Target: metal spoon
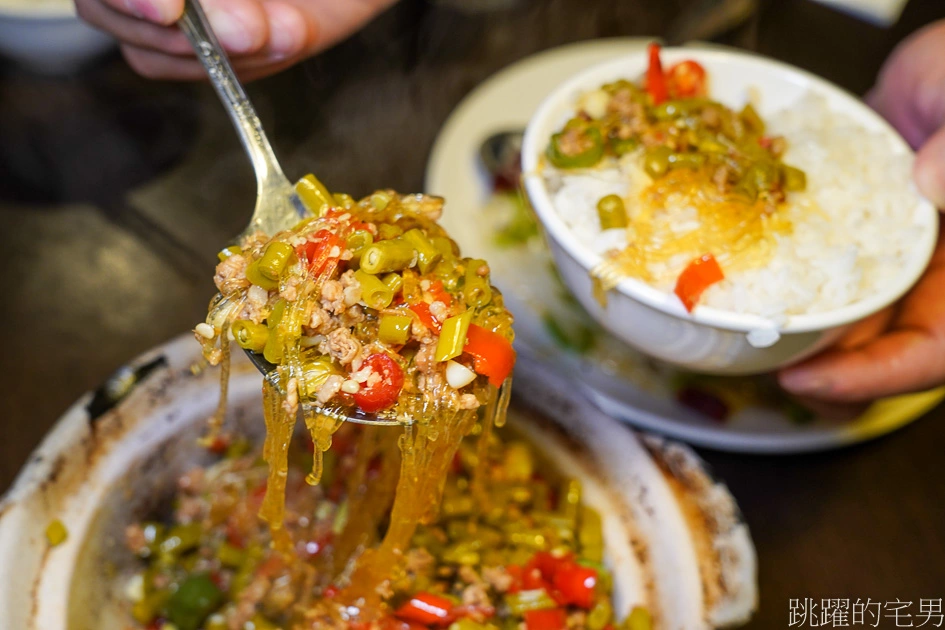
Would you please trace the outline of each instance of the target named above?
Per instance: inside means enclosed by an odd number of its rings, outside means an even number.
[[[198,0],[186,0],[183,15],[177,23],[193,47],[223,105],[227,112],[253,165],[257,181],[257,197],[254,212],[246,229],[237,237],[238,241],[250,234],[260,231],[270,235],[290,228],[309,212],[297,195],[294,187],[285,175],[266,136],[260,120],[217,39]],[[353,413],[340,406],[318,408],[319,413],[362,424],[383,425],[401,424],[405,419],[360,412]],[[279,388],[278,375],[275,365],[265,360],[261,354],[246,350],[248,357],[270,383]]]

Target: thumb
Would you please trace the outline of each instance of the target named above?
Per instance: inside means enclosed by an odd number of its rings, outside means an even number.
[[[921,193],[939,209],[945,209],[945,126],[943,126],[922,146],[917,155],[914,170],[914,178]],[[943,97],[945,99],[945,86],[942,87]]]

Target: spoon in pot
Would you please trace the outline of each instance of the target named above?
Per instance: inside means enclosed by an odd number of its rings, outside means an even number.
[[[177,23],[194,49],[234,126],[254,169],[257,181],[257,197],[254,211],[247,227],[235,240],[240,241],[246,236],[260,231],[269,235],[288,229],[310,213],[297,194],[295,188],[285,175],[266,136],[260,120],[213,31],[198,0],[185,0],[183,15]],[[372,425],[401,425],[406,419],[348,410],[341,406],[329,407],[318,407],[319,413],[343,420]],[[269,382],[281,389],[276,367],[260,354],[245,349],[247,356]]]

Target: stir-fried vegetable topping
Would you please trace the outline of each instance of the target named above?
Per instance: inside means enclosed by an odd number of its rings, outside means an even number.
[[[266,470],[255,454],[234,454],[207,470],[197,469],[182,477],[171,522],[145,522],[127,528],[126,545],[142,559],[142,570],[132,578],[127,589],[136,621],[149,628],[175,627],[179,630],[353,628],[357,630],[423,629],[496,630],[521,626],[538,629],[649,630],[649,618],[644,609],[635,609],[621,624],[611,605],[612,584],[609,571],[602,563],[603,538],[599,514],[581,502],[581,487],[575,480],[563,478],[538,458],[530,445],[509,435],[492,433],[483,452],[475,441],[465,441],[454,459],[439,516],[417,530],[404,554],[406,561],[402,572],[380,586],[383,595],[380,614],[371,621],[348,622],[327,612],[326,604],[340,597],[347,559],[361,539],[346,536],[343,525],[357,509],[375,528],[361,535],[378,537],[383,521],[367,486],[349,481],[361,474],[376,485],[380,471],[359,470],[358,459],[372,439],[363,430],[346,427],[336,435],[337,445],[325,462],[322,486],[312,489],[303,482],[305,451],[291,451],[292,468],[288,469],[286,523],[296,541],[289,558],[271,548],[271,534],[254,516],[265,489]]]
[[[550,166],[563,170],[619,167],[629,178],[627,196],[609,194],[598,201],[597,214],[601,230],[626,229],[627,248],[608,253],[604,266],[594,272],[602,286],[601,297],[627,274],[665,287],[667,269],[680,273],[680,261],[711,253],[721,264],[747,268],[764,264],[772,248],[773,235],[790,231],[790,223],[777,215],[788,194],[806,189],[806,173],[782,161],[787,145],[783,137],[772,135],[750,102],[737,112],[709,97],[709,78],[704,67],[694,60],[685,60],[664,69],[658,44],[648,46],[648,66],[640,82],[617,80],[580,97],[576,115],[551,137],[546,154]],[[706,286],[696,283],[697,290],[685,290],[681,298],[690,312]],[[650,182],[641,193],[633,173],[638,172]]]

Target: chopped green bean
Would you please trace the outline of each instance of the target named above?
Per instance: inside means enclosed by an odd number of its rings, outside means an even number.
[[[335,203],[339,206],[345,209],[349,209],[353,208],[356,203],[352,196],[344,193],[335,193],[333,196]]]
[[[392,196],[388,193],[384,191],[377,191],[371,195],[370,200],[371,204],[377,211],[381,211],[385,210],[392,200]]]
[[[785,190],[793,192],[797,192],[805,190],[806,186],[806,175],[803,170],[787,165],[781,165],[781,176],[783,180]]]
[[[446,319],[443,323],[434,357],[436,362],[442,362],[457,357],[463,352],[467,339],[467,335],[474,313],[473,309],[469,309],[460,314]]]
[[[390,223],[379,223],[377,226],[378,235],[378,240],[389,240],[394,239],[402,235],[404,231],[400,226]]]
[[[242,566],[246,559],[246,555],[245,551],[224,541],[216,551],[216,558],[225,566],[236,568]]]
[[[366,272],[362,269],[355,272],[355,277],[360,284],[361,288],[361,301],[370,308],[378,310],[385,308],[390,305],[394,295],[390,288],[376,276]]]
[[[561,498],[560,511],[566,516],[574,522],[576,522],[579,512],[582,493],[581,483],[576,479],[568,479],[565,483],[561,493]]]
[[[370,274],[384,274],[390,272],[399,271],[413,266],[417,258],[416,250],[411,244],[399,238],[377,242],[366,248],[362,255],[360,263],[363,271]]]
[[[221,262],[229,258],[234,255],[242,255],[242,248],[237,245],[233,245],[225,248],[218,253],[218,258]]]
[[[410,244],[417,252],[417,266],[422,274],[429,273],[437,263],[441,259],[442,255],[430,240],[420,229],[414,228],[404,233],[402,238]]]
[[[286,242],[274,241],[267,246],[262,257],[258,260],[258,270],[261,275],[272,281],[278,281],[289,262],[294,255],[294,248]]]
[[[305,390],[304,391],[308,397],[314,397],[318,391],[330,376],[340,374],[341,372],[328,356],[322,356],[317,358],[307,360],[302,363],[302,372]]]
[[[162,555],[173,558],[178,557],[198,547],[203,533],[203,529],[199,523],[192,523],[188,524],[181,524],[173,526],[160,544],[159,550]]]
[[[603,557],[603,538],[601,517],[597,511],[586,506],[582,506],[580,513],[578,532],[578,539],[580,555],[583,559],[598,563],[602,561]]]
[[[505,602],[508,607],[510,612],[515,615],[523,615],[525,612],[558,607],[556,601],[543,589],[536,589],[532,590],[523,590],[516,593],[510,593],[505,595]]]
[[[603,630],[611,621],[613,614],[612,607],[607,596],[598,599],[588,614],[586,621],[588,630]]]
[[[765,124],[751,103],[747,103],[739,114],[744,124],[755,134],[759,136],[765,134]]]
[[[367,230],[355,230],[346,240],[346,248],[350,250],[353,256],[352,260],[360,260],[366,248],[373,244],[373,234]]]
[[[470,308],[483,306],[489,303],[492,298],[492,291],[488,277],[488,265],[485,260],[475,259],[467,259],[464,280],[463,293],[466,304]]]
[[[403,279],[401,275],[397,273],[387,273],[381,280],[388,286],[395,296],[400,293],[403,287]]]
[[[378,337],[381,342],[391,345],[403,345],[409,341],[412,323],[414,318],[410,316],[404,316],[385,313],[380,316],[378,323]]]
[[[283,336],[279,329],[279,325],[283,317],[287,302],[283,299],[279,299],[270,312],[267,322],[267,326],[269,330],[269,335],[263,350],[264,358],[271,363],[277,364],[282,361],[284,350],[284,343]]]
[[[647,609],[640,606],[636,606],[632,610],[630,614],[625,620],[622,626],[622,630],[652,630],[652,619]]]
[[[263,352],[269,337],[269,328],[264,324],[258,324],[250,320],[235,320],[231,326],[231,330],[237,343],[241,348],[255,352]]]
[[[511,483],[529,482],[533,477],[535,466],[534,458],[531,449],[528,444],[520,441],[512,441],[507,444],[503,456],[503,460],[502,469],[504,474],[504,478]]]
[[[309,209],[317,216],[321,216],[327,209],[333,205],[334,200],[331,194],[325,186],[313,175],[309,174],[302,178],[296,185],[296,190],[298,195]]]
[[[246,277],[251,283],[269,291],[273,290],[278,288],[279,284],[278,280],[274,280],[267,277],[262,273],[259,267],[261,258],[249,264],[246,269]]]
[[[627,218],[625,206],[623,201],[617,194],[611,194],[600,199],[597,204],[597,211],[601,229],[604,230],[627,227]]]
[[[654,179],[658,179],[667,173],[670,167],[670,158],[672,154],[672,150],[668,147],[664,146],[658,146],[651,149],[647,150],[644,156],[644,169],[647,174]]]

